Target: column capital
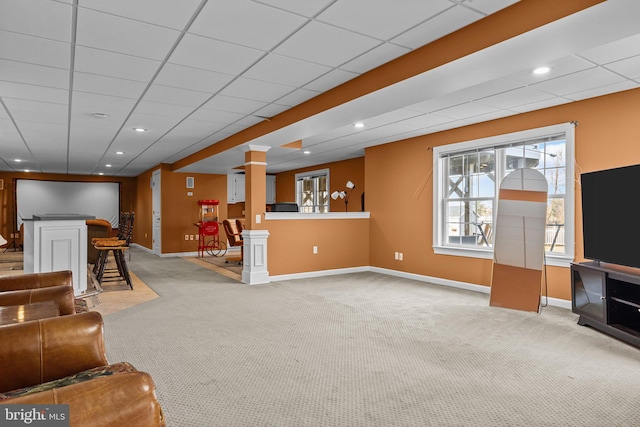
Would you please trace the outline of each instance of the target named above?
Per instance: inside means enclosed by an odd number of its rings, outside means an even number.
[[[272,148],[271,146],[256,145],[252,144],[247,144],[249,145],[244,145],[240,147],[244,152],[255,151],[265,152]]]

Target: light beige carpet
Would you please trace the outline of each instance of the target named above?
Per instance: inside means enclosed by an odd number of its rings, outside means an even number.
[[[639,425],[640,409],[637,398],[640,387],[640,350],[589,328],[577,325],[575,313],[555,307],[544,308],[541,314],[489,307],[488,295],[372,273],[358,273],[249,286],[180,258],[163,258],[136,252],[130,267],[162,297],[105,317],[109,360],[123,360],[152,375],[170,427],[214,426],[343,427],[436,426],[528,427],[535,426],[615,427]]]

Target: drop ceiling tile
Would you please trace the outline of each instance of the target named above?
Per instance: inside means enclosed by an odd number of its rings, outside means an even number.
[[[19,83],[32,84],[62,89],[68,89],[69,85],[69,71],[64,69],[55,68],[0,59],[0,80]]]
[[[77,46],[76,51],[74,69],[76,71],[117,78],[146,82],[150,80],[160,65],[161,63],[157,61],[90,48]]]
[[[481,99],[491,95],[500,94],[504,92],[508,92],[523,86],[523,84],[511,80],[503,79],[494,79],[486,82],[469,87],[463,89],[455,92],[451,97],[452,99],[465,100],[471,101]]]
[[[640,55],[640,34],[639,34],[600,46],[581,53],[580,56],[601,65],[627,58],[633,56]]]
[[[400,109],[392,111],[374,117],[361,120],[365,125],[364,131],[382,126],[388,125],[393,126],[394,123],[409,119],[415,117],[423,115],[423,113],[408,109]]]
[[[73,92],[72,101],[72,109],[74,113],[78,114],[82,112],[91,115],[95,113],[104,113],[110,115],[115,115],[120,112],[120,116],[124,113],[128,114],[134,106],[137,100],[133,99],[106,95],[81,92]]]
[[[608,69],[625,77],[631,79],[636,79],[640,78],[640,55],[607,64],[604,68]]]
[[[343,28],[348,28],[353,31],[383,40],[387,40],[397,35],[406,29],[414,26],[442,12],[448,8],[452,7],[452,3],[447,0],[418,1],[414,0],[397,0],[393,1],[377,0],[353,0],[349,1],[337,1],[317,16],[317,20]]]
[[[144,96],[144,100],[155,102],[193,107],[197,107],[204,103],[207,99],[211,97],[211,94],[190,90],[153,84],[148,90]]]
[[[383,43],[340,66],[341,69],[352,72],[361,74],[399,57],[409,52],[410,49],[392,44],[388,43]]]
[[[378,40],[315,21],[311,21],[290,38],[274,49],[274,52],[280,54],[333,67],[337,67],[380,44]]]
[[[464,6],[478,10],[486,14],[491,14],[516,3],[520,0],[474,0],[463,3]]]
[[[531,87],[522,87],[495,95],[482,98],[477,100],[478,103],[489,106],[501,109],[509,109],[520,105],[547,100],[555,96],[545,92],[539,91]]]
[[[167,55],[180,34],[178,31],[128,19],[121,18],[108,14],[80,8],[78,12],[78,19],[76,39],[77,45],[95,48],[155,60],[163,60]]]
[[[303,87],[307,89],[318,92],[324,92],[329,90],[358,76],[358,73],[338,69],[334,69],[323,75]]]
[[[221,95],[217,95],[203,106],[203,108],[215,110],[231,112],[232,113],[251,114],[257,110],[265,106],[267,103],[254,100],[244,99]]]
[[[257,2],[245,0],[236,0],[232,1],[209,1],[190,27],[188,32],[211,38],[266,51],[271,49],[305,23],[306,19],[288,12],[261,4]]]
[[[151,144],[171,129],[177,122],[171,121],[167,121],[165,117],[147,114],[138,114],[134,113],[129,118],[118,135],[116,139],[125,138],[131,139],[133,141],[137,144]],[[134,130],[136,128],[143,128],[148,130],[144,132],[138,132]]]
[[[64,69],[69,69],[70,65],[70,44],[56,41],[13,33],[0,30],[0,58],[34,64],[42,65]]]
[[[428,99],[422,102],[405,107],[405,108],[419,112],[428,113],[468,102],[474,99],[470,97],[473,93],[467,93],[463,90],[441,97]]]
[[[244,114],[236,113],[232,112],[215,110],[206,108],[200,108],[190,115],[189,119],[204,121],[212,123],[216,123],[227,124],[235,122],[239,120],[244,117]]]
[[[594,89],[598,87],[618,83],[625,79],[609,71],[599,68],[593,68],[532,85],[533,88],[559,96],[567,95],[573,93]]]
[[[633,89],[636,89],[640,87],[640,83],[628,80],[619,82],[609,85],[601,86],[586,90],[572,93],[565,96],[567,98],[575,101],[599,96],[612,93]]]
[[[407,30],[407,31],[392,39],[391,42],[413,49],[419,48],[470,24],[484,17],[482,14],[461,6],[454,6],[437,15],[431,17],[421,24]]]
[[[68,120],[68,108],[66,104],[50,103],[45,103],[27,100],[9,99],[5,99],[4,102],[14,119],[18,122],[18,126],[41,122],[43,125],[47,123],[54,124],[62,124],[66,125]]]
[[[547,66],[551,69],[548,73],[541,75],[534,74],[532,69],[525,70],[506,76],[505,79],[521,83],[522,84],[533,84],[556,78],[595,67],[593,63],[577,56],[573,55],[547,63],[537,64],[540,66]]]
[[[138,99],[146,87],[146,84],[138,81],[129,80],[79,72],[75,72],[73,82],[74,91],[114,96],[126,98]]]
[[[308,17],[312,17],[332,3],[336,0],[260,0],[261,3],[269,5]]]
[[[292,107],[312,98],[319,95],[321,92],[301,88],[293,91],[278,100],[277,105],[283,105],[288,107]]]
[[[170,63],[181,65],[229,74],[240,74],[265,54],[262,51],[215,40],[191,34],[186,34],[169,59]]]
[[[463,120],[471,124],[484,122],[510,116],[517,114],[515,111],[507,110],[497,110],[492,112],[478,115]]]
[[[201,2],[200,0],[111,0],[107,1],[99,0],[82,0],[80,4],[82,8],[91,9],[104,12],[118,16],[137,20],[179,30],[183,30]]]
[[[465,119],[479,115],[484,114],[490,113],[496,111],[496,109],[492,107],[487,106],[472,102],[466,103],[443,109],[437,111],[438,116],[449,117],[455,119]]]
[[[165,122],[168,118],[176,122],[181,120],[189,115],[193,111],[193,107],[154,102],[142,99],[136,107],[134,114],[157,116],[164,117]]]
[[[456,119],[438,114],[425,114],[394,123],[388,126],[392,128],[397,128],[399,132],[397,133],[423,129],[456,121]]]
[[[5,98],[10,98],[46,102],[65,104],[68,101],[69,94],[68,90],[47,87],[36,85],[31,85],[4,81],[0,81],[0,97]]]
[[[187,119],[171,130],[163,139],[188,138],[198,140],[205,138],[224,128],[227,125],[220,123],[214,123]]]
[[[154,81],[156,84],[204,92],[212,94],[217,92],[230,82],[236,77],[232,75],[220,73],[179,65],[166,63]]]
[[[511,108],[511,110],[521,113],[531,111],[540,110],[538,109],[548,108],[559,105],[565,104],[571,102],[568,98],[560,97],[554,97],[549,99],[528,104],[525,104]]]
[[[220,92],[221,95],[260,101],[267,103],[272,102],[291,92],[294,88],[290,86],[286,86],[279,84],[260,81],[241,77],[231,83]]]
[[[29,121],[31,122],[22,122],[20,125],[20,130],[27,143],[31,149],[38,148],[52,148],[58,152],[63,145],[65,151],[66,153],[67,138],[67,126],[62,124],[38,122]]]
[[[291,86],[302,86],[324,74],[332,70],[332,68],[280,55],[273,54],[269,54],[249,69],[242,75],[245,77],[263,81]]]
[[[0,7],[2,11],[0,15],[0,29],[47,39],[61,41],[67,43],[71,43],[71,29],[72,7],[66,4],[54,2],[46,0],[23,0],[17,1],[1,0]]]

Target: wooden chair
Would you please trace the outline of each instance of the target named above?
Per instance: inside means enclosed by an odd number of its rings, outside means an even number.
[[[239,259],[236,257],[227,257],[226,261],[238,261],[241,265],[243,261],[243,241],[242,237],[241,232],[238,228],[236,221],[232,221],[226,218],[223,222],[223,227],[227,236],[228,244],[229,247],[237,247],[239,246],[241,250],[241,254]]]
[[[94,247],[92,242],[94,238],[111,238],[112,228],[111,223],[105,219],[91,219],[86,221],[87,227],[87,236],[88,240],[87,249],[87,260],[88,264],[95,264],[97,260],[98,252]]]

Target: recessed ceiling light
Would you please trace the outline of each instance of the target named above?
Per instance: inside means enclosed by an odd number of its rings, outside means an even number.
[[[24,172],[30,172],[32,171],[28,169],[24,169]]]
[[[103,119],[108,118],[108,114],[104,113],[93,113],[93,117],[99,119]]]
[[[15,159],[15,162],[20,162],[23,160],[19,159]]]
[[[354,124],[354,127],[357,128],[363,128],[365,126],[364,123],[360,122],[358,122]]]
[[[305,150],[303,153],[306,155],[310,154],[312,153],[308,150]]]
[[[104,165],[108,168],[113,167],[111,166],[113,165],[109,164]]]
[[[117,151],[116,154],[118,155],[122,155],[125,153],[122,151]]]
[[[535,68],[533,71],[534,74],[539,75],[545,74],[549,72],[550,71],[550,67],[546,66],[540,66],[542,67]]]
[[[97,174],[101,176],[105,174],[103,172],[99,172],[99,173]]]
[[[142,128],[136,127],[138,128],[133,128],[134,131],[139,132],[146,132],[147,130],[148,129]]]

